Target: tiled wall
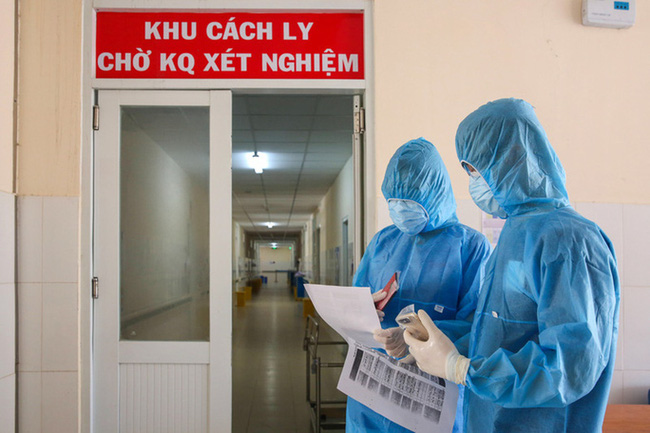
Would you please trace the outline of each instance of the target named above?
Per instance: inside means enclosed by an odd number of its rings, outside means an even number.
[[[18,222],[17,226],[18,340],[18,411],[19,432],[77,432],[78,356],[78,250],[79,199],[72,197],[19,197],[17,201]]]
[[[650,385],[650,302],[650,205],[607,204],[595,203],[574,203],[574,208],[585,217],[597,223],[612,241],[617,256],[621,287],[621,311],[615,370],[609,401],[614,404],[648,404],[648,392]],[[460,200],[458,204],[458,215],[461,222],[480,230],[481,214],[477,207],[469,200]]]
[[[15,294],[15,199],[13,194],[0,192],[0,431],[14,432],[15,424],[16,370],[15,365],[16,341],[15,334],[16,326],[15,313],[16,307]]]

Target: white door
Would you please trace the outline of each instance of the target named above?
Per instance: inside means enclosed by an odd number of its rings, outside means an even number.
[[[100,91],[99,98],[101,125],[95,136],[94,175],[94,273],[98,280],[98,297],[94,301],[93,375],[93,431],[97,433],[231,432],[231,93],[227,91]]]

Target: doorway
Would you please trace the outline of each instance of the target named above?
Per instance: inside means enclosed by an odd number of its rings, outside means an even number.
[[[279,283],[291,284],[292,273],[298,271],[298,257],[304,279],[331,283],[339,279],[337,258],[341,251],[354,251],[343,238],[341,219],[344,214],[356,222],[353,209],[360,204],[355,195],[356,158],[352,108],[360,97],[348,95],[270,95],[232,95],[230,91],[119,91],[99,91],[98,100],[102,115],[101,128],[95,132],[93,232],[94,270],[98,280],[98,297],[93,300],[92,385],[93,426],[95,432],[176,431],[210,432],[231,430],[233,376],[237,370],[251,372],[236,359],[231,362],[233,342],[241,328],[232,331],[233,291],[238,289],[233,276],[261,276],[262,266],[255,263],[255,246],[276,241],[279,246],[293,248],[289,259],[276,260],[272,270]],[[270,157],[264,173],[255,173],[241,147],[253,144],[259,156],[268,150]],[[285,310],[295,318],[293,332],[302,335],[302,304],[292,299]],[[229,228],[242,227],[242,242],[235,249]],[[262,294],[290,296],[290,291],[276,285],[275,293],[263,290]],[[294,367],[291,372],[304,381],[305,370]],[[240,126],[248,115],[251,133]],[[258,366],[258,370],[272,375],[275,370]],[[291,398],[303,400],[303,388]],[[241,113],[243,100],[249,113]],[[359,261],[359,257],[348,257],[349,262]]]
[[[303,304],[305,281],[334,284],[347,280],[347,262],[354,262],[350,239],[354,239],[356,194],[355,187],[356,164],[354,118],[355,96],[324,94],[300,95],[233,95],[233,226],[240,228],[247,244],[256,248],[246,256],[233,262],[256,261],[255,272],[239,284],[252,286],[253,297],[245,306],[236,308],[233,317],[233,433],[308,431],[310,412],[305,393],[306,381],[305,355],[302,349],[305,322]],[[336,397],[335,381],[330,380],[331,387],[326,392]]]

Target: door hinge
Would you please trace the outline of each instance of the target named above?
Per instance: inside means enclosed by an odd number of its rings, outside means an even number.
[[[363,108],[359,108],[354,114],[354,130],[355,134],[358,134],[365,133],[365,109]]]
[[[94,299],[98,299],[99,294],[98,293],[98,277],[93,277],[92,280],[92,298]]]
[[[99,107],[98,105],[94,105],[93,108],[93,130],[99,130]]]

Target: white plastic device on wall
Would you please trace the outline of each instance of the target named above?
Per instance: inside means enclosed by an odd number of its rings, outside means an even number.
[[[635,22],[636,6],[636,0],[582,0],[582,24],[588,26],[592,26],[614,28],[628,28],[633,26]]]

